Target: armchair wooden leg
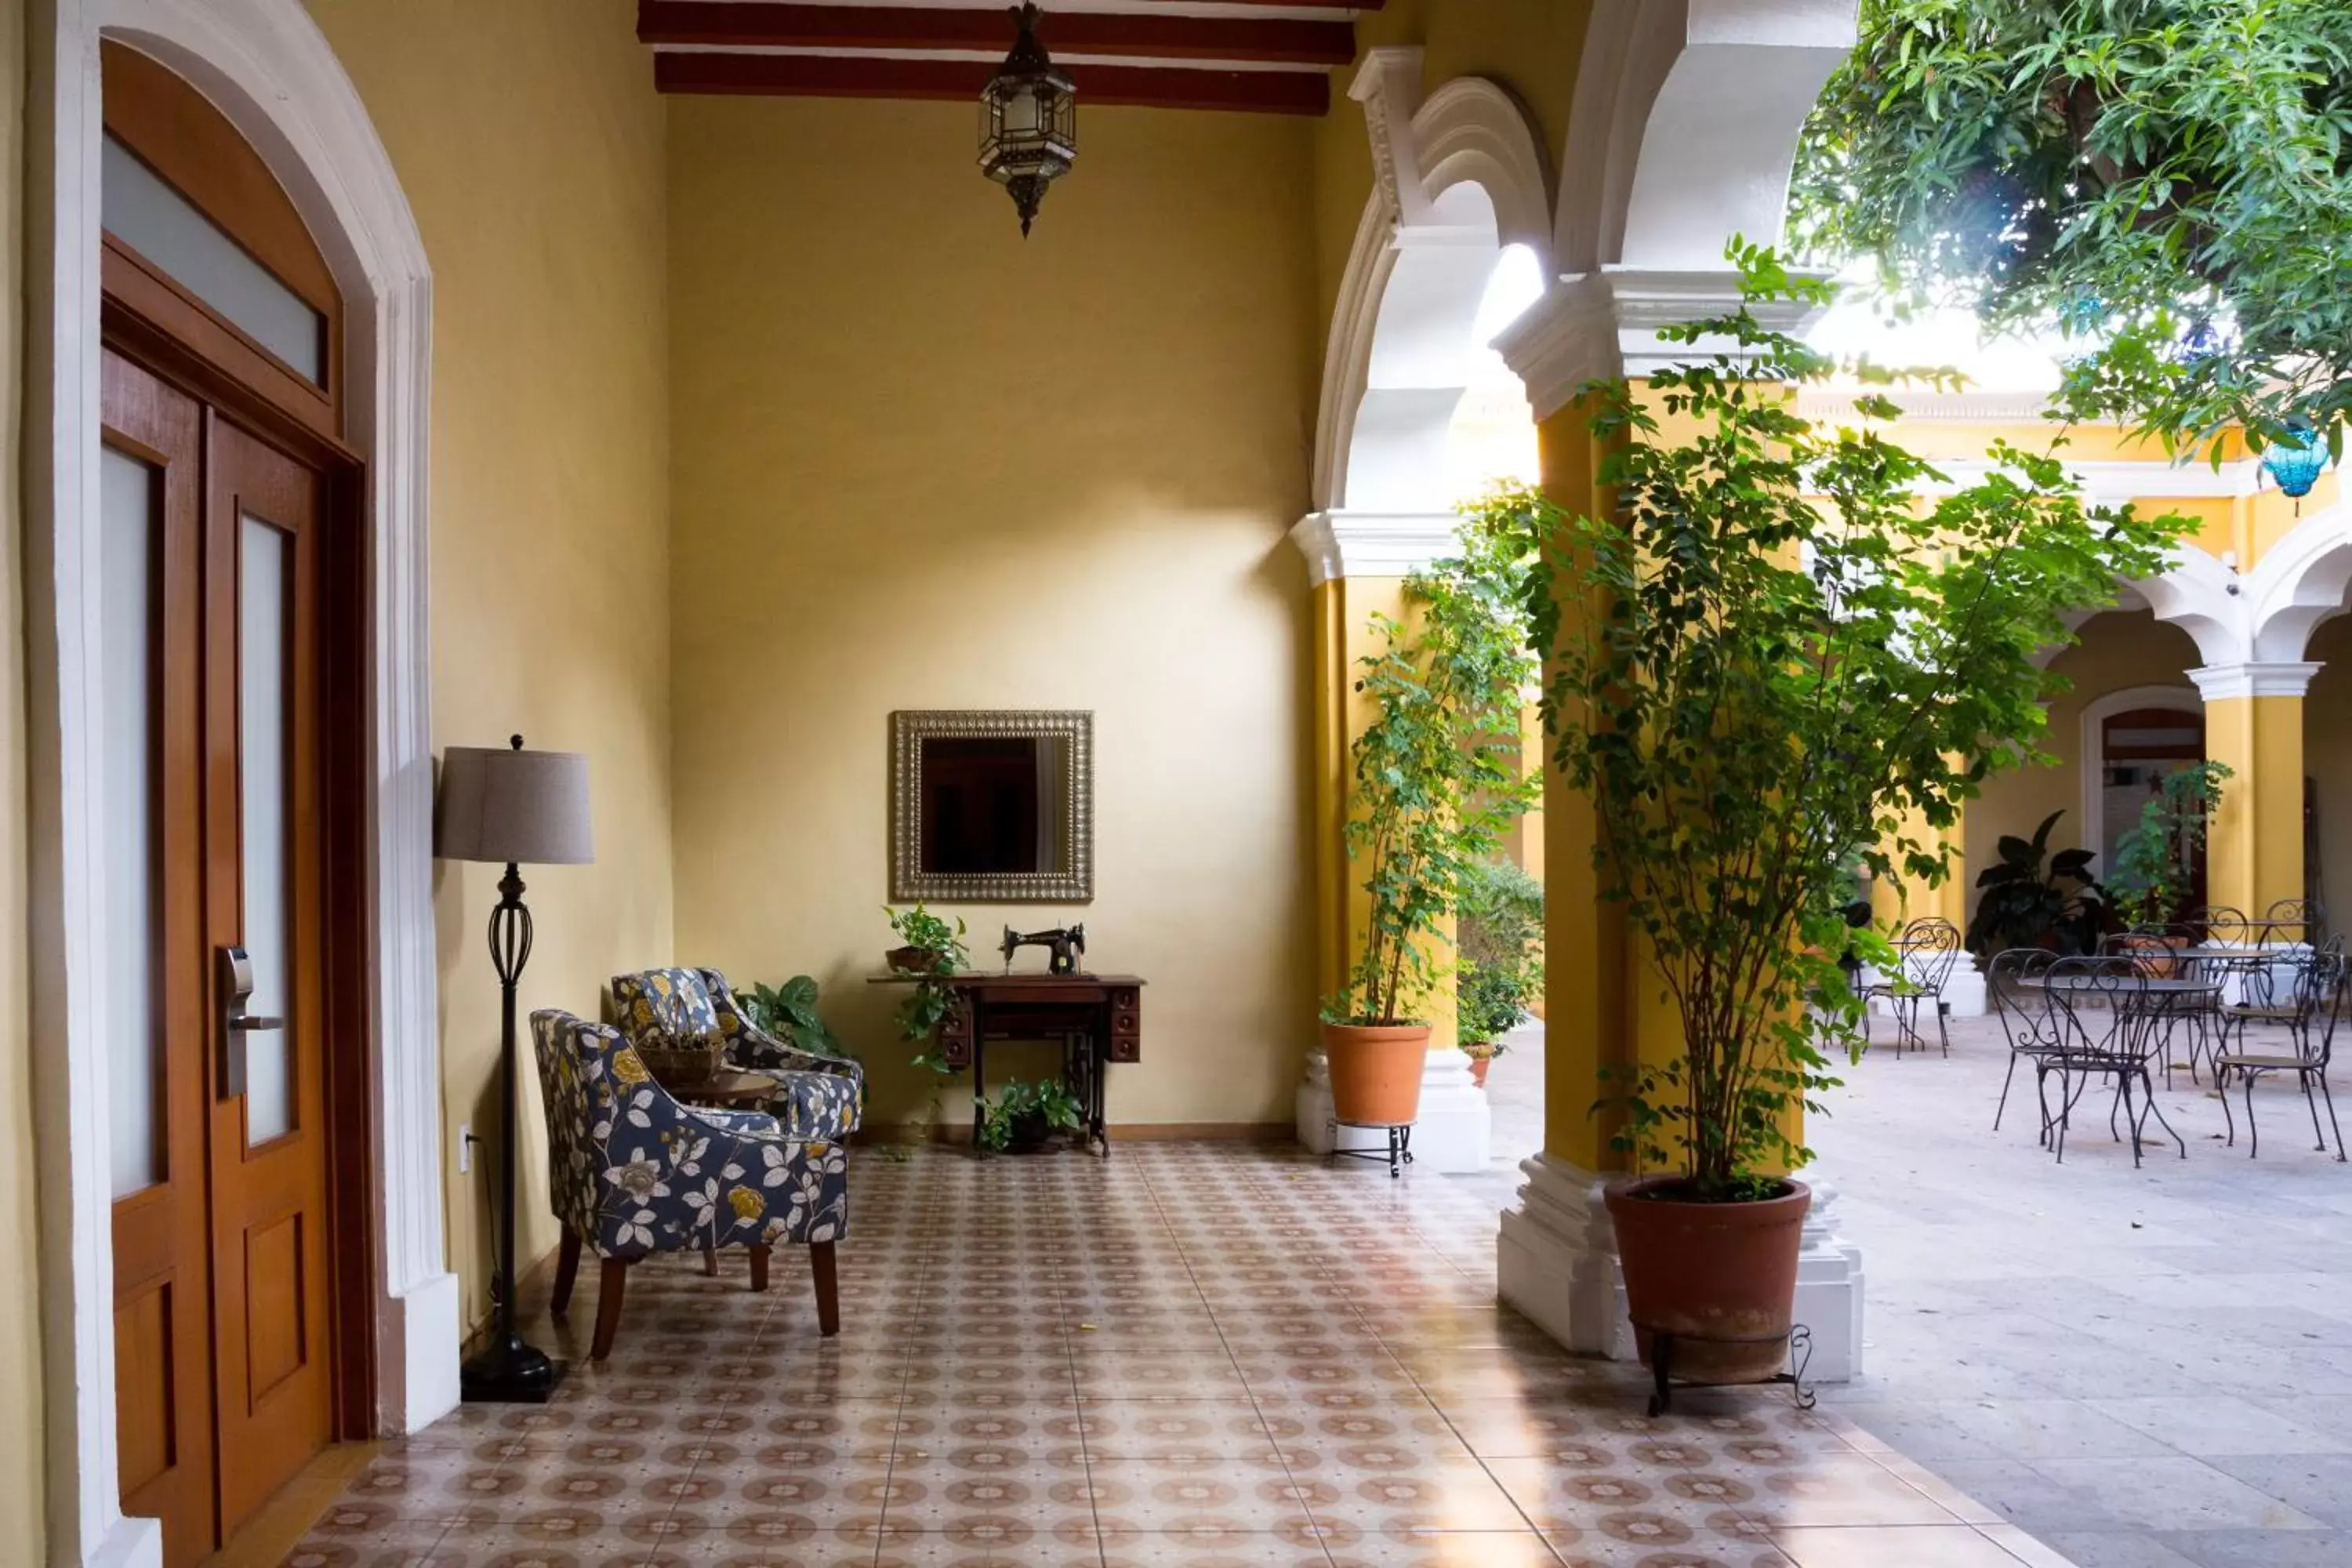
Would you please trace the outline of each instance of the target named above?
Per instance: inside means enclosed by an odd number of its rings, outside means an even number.
[[[551,1303],[551,1314],[559,1319],[565,1316],[576,1280],[583,1245],[580,1237],[567,1226],[562,1233]]]
[[[830,1241],[810,1243],[810,1254],[821,1337],[833,1337],[838,1333],[840,1321],[835,1243]]]
[[[719,1268],[715,1247],[708,1247],[703,1249],[703,1272],[706,1278],[715,1278],[719,1272]]]
[[[765,1244],[749,1246],[751,1274],[751,1288],[753,1292],[764,1292],[768,1288],[768,1279],[771,1247]]]
[[[625,1259],[608,1258],[602,1259],[597,1315],[590,1355],[592,1362],[602,1362],[608,1357],[614,1341],[622,1308],[629,1261]]]

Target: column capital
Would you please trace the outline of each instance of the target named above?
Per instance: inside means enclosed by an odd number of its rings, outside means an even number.
[[[1333,509],[1309,513],[1289,531],[1290,537],[1307,558],[1311,584],[1349,577],[1405,577],[1454,552],[1459,544],[1459,517],[1454,512],[1381,512]]]
[[[2259,662],[2249,661],[2203,666],[2185,671],[2207,703],[2233,699],[2277,697],[2303,698],[2321,665],[2315,662],[2297,661]]]
[[[1537,419],[1547,418],[1571,401],[1580,387],[1592,379],[1651,376],[1675,365],[1731,351],[1733,344],[1718,339],[1689,344],[1661,341],[1660,328],[1733,313],[1742,303],[1739,274],[1727,270],[1673,270],[1608,267],[1597,272],[1566,276],[1496,339],[1495,346],[1525,384]],[[1772,300],[1749,306],[1760,322],[1784,332],[1799,332],[1821,313],[1822,307],[1801,300]]]

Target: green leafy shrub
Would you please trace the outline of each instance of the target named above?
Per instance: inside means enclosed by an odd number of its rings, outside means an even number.
[[[2109,881],[2117,909],[2127,924],[2137,927],[2168,924],[2181,913],[2191,893],[2194,867],[2206,841],[2210,816],[2220,806],[2222,783],[2233,774],[2226,765],[2208,759],[2167,773],[2143,809],[2140,820],[2119,839]]]
[[[2095,852],[2079,847],[2050,854],[2047,842],[2063,809],[2046,816],[2030,841],[2005,834],[1998,840],[1999,863],[1979,872],[1976,885],[1982,892],[1969,924],[1966,945],[1981,959],[2011,948],[2046,947],[2064,956],[2093,953],[2105,925],[2108,910],[2106,889],[2088,874]]]
[[[1465,1047],[1481,1045],[1493,1047],[1484,1054],[1501,1054],[1503,1036],[1520,1023],[1543,986],[1544,887],[1525,870],[1508,861],[1482,861],[1468,868],[1460,880],[1456,938],[1461,962],[1456,982],[1459,1032]]]
[[[1692,356],[1636,389],[1621,379],[1583,388],[1610,508],[1572,521],[1547,505],[1527,546],[1536,647],[1551,656],[1543,707],[1557,766],[1596,812],[1595,863],[1681,1025],[1680,1054],[1618,1074],[1597,1112],[1612,1117],[1611,1143],[1640,1167],[1679,1164],[1688,1194],[1708,1201],[1760,1196],[1811,1155],[1790,1128],[1835,1079],[1825,1047],[1859,1057],[1861,1008],[1837,962],[1849,944],[1842,904],[1855,845],[1874,875],[1938,883],[1948,869],[1942,835],[1990,774],[2045,759],[2046,703],[2063,685],[2034,658],[2038,649],[2072,641],[2066,613],[2113,602],[2116,580],[2154,574],[2182,520],[2141,521],[2128,508],[2088,510],[2055,455],[1996,444],[1986,477],[1921,500],[1940,474],[1881,433],[1900,413],[1884,395],[1860,397],[1852,425],[1820,426],[1801,416],[1786,389],[1832,369],[1824,356],[1760,322],[1746,302],[1734,315],[1661,331]],[[1790,276],[1770,252],[1735,244],[1748,300],[1826,301],[1827,285]]]
[[[1083,1108],[1060,1079],[1044,1079],[1034,1082],[1015,1079],[1003,1085],[993,1101],[976,1098],[983,1111],[978,1136],[983,1148],[1001,1151],[1013,1145],[1035,1146],[1056,1132],[1076,1131],[1084,1123]]]
[[[753,1025],[771,1036],[812,1055],[845,1059],[851,1054],[819,1015],[819,987],[812,976],[795,975],[776,989],[756,983],[751,991],[736,993],[736,1002]]]

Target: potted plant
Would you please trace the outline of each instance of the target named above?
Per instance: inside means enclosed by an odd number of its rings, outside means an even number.
[[[2208,759],[2166,773],[2143,807],[2139,820],[2118,840],[2109,882],[2118,912],[2130,929],[2144,931],[2169,925],[2182,913],[2192,893],[2195,865],[2205,843],[2210,816],[2219,807],[2223,782],[2233,775],[2226,765]]]
[[[1461,962],[1456,979],[1457,1016],[1464,1052],[1471,1058],[1474,1078],[1483,1088],[1492,1060],[1507,1050],[1504,1036],[1525,1019],[1530,1004],[1540,994],[1543,980],[1541,948],[1544,900],[1542,885],[1519,867],[1507,861],[1483,861],[1465,869],[1459,892],[1457,939]]]
[[[903,942],[887,955],[895,974],[913,980],[912,987],[896,1015],[901,1039],[919,1047],[911,1063],[929,1075],[930,1091],[918,1131],[936,1122],[940,1108],[941,1082],[957,1072],[938,1051],[939,1028],[959,1004],[950,979],[969,969],[971,958],[961,942],[967,929],[961,918],[950,925],[919,904],[906,912],[886,910],[891,928]]]
[[[1980,960],[2011,948],[2040,948],[2070,956],[2094,952],[2108,917],[2107,889],[2088,874],[2095,852],[2078,847],[2049,854],[2049,837],[2064,810],[2045,817],[2030,841],[2006,834],[1998,840],[1999,862],[1979,873],[1975,886],[1982,892],[1970,921],[1966,944]]]
[[[1916,498],[1939,475],[1877,432],[1900,412],[1883,394],[1862,396],[1853,424],[1823,428],[1801,416],[1786,388],[1832,368],[1806,345],[1760,324],[1748,304],[1759,299],[1825,302],[1827,285],[1790,276],[1767,251],[1735,244],[1748,299],[1734,315],[1661,331],[1693,357],[1636,389],[1619,380],[1584,388],[1609,508],[1569,521],[1547,507],[1529,545],[1536,644],[1550,659],[1543,706],[1557,765],[1596,813],[1596,866],[1678,1028],[1674,1039],[1628,1047],[1595,1110],[1633,1173],[1606,1194],[1642,1354],[1671,1332],[1676,1375],[1709,1383],[1768,1377],[1784,1363],[1807,1189],[1799,1119],[1832,1085],[1832,1049],[1858,1058],[1860,1006],[1841,971],[1854,845],[1872,873],[1936,882],[1947,869],[1939,837],[1988,774],[2037,760],[2055,681],[2032,656],[2071,637],[2063,612],[2112,602],[2115,580],[2156,571],[2169,529],[2121,510],[2087,511],[2056,457],[1997,445],[1989,477],[1927,501]],[[1868,956],[1889,957],[1884,937],[1864,932]]]
[[[819,985],[810,975],[795,975],[777,988],[758,982],[750,992],[736,992],[736,1002],[755,1026],[786,1044],[814,1056],[846,1059],[851,1054],[819,1014]]]
[[[886,963],[894,973],[929,975],[943,971],[952,973],[970,963],[961,942],[967,928],[960,917],[952,926],[919,903],[905,912],[884,909],[893,932],[899,937],[901,944],[886,953]]]
[[[1419,1011],[1441,977],[1439,956],[1465,871],[1493,856],[1505,826],[1531,805],[1538,782],[1523,773],[1517,752],[1520,713],[1537,666],[1527,649],[1517,542],[1525,536],[1532,492],[1500,490],[1463,512],[1460,553],[1407,579],[1405,596],[1412,625],[1375,615],[1382,648],[1365,658],[1355,689],[1371,703],[1375,717],[1351,746],[1352,812],[1345,831],[1349,855],[1367,868],[1368,919],[1345,991],[1325,1004],[1322,1030],[1338,1121],[1358,1125],[1394,1125],[1413,1121],[1432,1027]]]
[[[1083,1109],[1063,1082],[1054,1079],[1031,1082],[1015,1079],[1002,1086],[993,1103],[982,1099],[979,1139],[983,1147],[996,1152],[1026,1152],[1040,1151],[1057,1137],[1076,1131],[1084,1123]]]

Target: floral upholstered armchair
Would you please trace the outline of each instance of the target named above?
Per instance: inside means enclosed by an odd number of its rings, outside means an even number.
[[[674,967],[615,975],[610,983],[617,1022],[634,1044],[687,1047],[723,1039],[725,1063],[735,1069],[774,1074],[781,1088],[760,1107],[775,1117],[788,1135],[838,1141],[859,1130],[865,1091],[862,1067],[856,1061],[803,1051],[761,1030],[743,1015],[723,973],[714,969]]]
[[[567,1310],[583,1251],[593,1248],[603,1263],[592,1361],[607,1357],[617,1325],[628,1267],[653,1253],[743,1247],[750,1250],[753,1289],[764,1290],[770,1248],[778,1242],[809,1246],[822,1335],[839,1331],[835,1244],[847,1230],[847,1161],[840,1142],[789,1136],[766,1112],[709,1110],[681,1105],[655,1081],[629,1041],[616,1029],[557,1010],[541,1010],[530,1019],[550,1132],[551,1202],[563,1227],[551,1308],[559,1317]]]

